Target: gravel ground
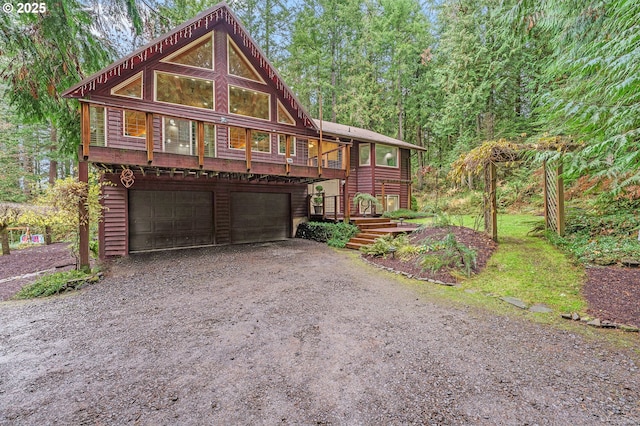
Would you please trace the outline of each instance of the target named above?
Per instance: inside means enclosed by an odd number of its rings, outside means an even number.
[[[312,241],[290,240],[279,243],[246,245],[140,255],[115,263],[107,279],[78,293],[44,300],[0,303],[0,424],[40,425],[49,424],[149,424],[345,424],[584,425],[599,424],[636,425],[640,423],[640,382],[636,355],[640,344],[624,351],[599,338],[587,339],[571,332],[528,322],[517,315],[500,315],[437,299],[416,285]]]

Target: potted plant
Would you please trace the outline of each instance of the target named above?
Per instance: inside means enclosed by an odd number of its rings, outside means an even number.
[[[312,199],[315,214],[322,214],[324,198],[323,193],[324,195],[324,189],[322,185],[318,185],[314,187],[316,192],[315,192]]]
[[[377,198],[372,195],[368,193],[356,193],[352,201],[357,205],[361,205],[364,209],[363,213],[366,218],[368,212],[372,214],[374,205],[376,209],[382,209],[382,205]]]

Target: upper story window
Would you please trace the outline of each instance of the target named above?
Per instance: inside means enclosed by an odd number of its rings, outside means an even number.
[[[195,147],[195,138],[194,123],[189,120],[175,118],[163,117],[163,151],[177,154],[188,155],[194,155]]]
[[[228,37],[228,50],[228,74],[254,81],[265,84],[265,83],[258,73],[248,60],[241,52],[237,45]]]
[[[187,66],[206,69],[210,70],[214,68],[213,41],[213,32],[212,32],[181,49],[161,61]]]
[[[90,145],[99,146],[106,146],[105,125],[106,120],[104,107],[99,107],[91,106],[89,110],[90,112]]]
[[[182,76],[160,72],[156,72],[156,101],[193,107],[209,109],[214,110],[214,85],[213,81],[198,78]]]
[[[359,147],[359,165],[362,166],[368,166],[371,164],[370,159],[370,144],[360,144]]]
[[[257,152],[271,153],[271,136],[268,132],[255,131],[251,131],[251,150]]]
[[[141,72],[135,76],[116,86],[110,91],[112,95],[141,99],[143,98],[143,73]]]
[[[204,123],[204,157],[216,157],[216,129],[215,125]]]
[[[230,149],[234,149],[245,150],[246,148],[246,129],[235,127],[228,127],[228,144]]]
[[[296,156],[296,138],[292,136],[288,136],[283,134],[278,134],[278,155],[286,155],[287,143],[287,139],[289,143],[289,156]]]
[[[296,125],[295,121],[284,107],[278,99],[277,104],[277,120],[279,123],[291,125]]]
[[[260,92],[254,90],[228,85],[228,103],[229,113],[242,115],[266,120],[270,120],[270,95],[266,93]]]
[[[124,110],[123,113],[123,136],[144,138],[146,135],[146,113],[138,111]]]
[[[376,162],[376,166],[392,167],[397,168],[398,166],[398,148],[386,145],[376,144],[375,149]]]

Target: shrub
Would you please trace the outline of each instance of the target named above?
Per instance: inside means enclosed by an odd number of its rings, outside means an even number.
[[[391,234],[387,234],[376,239],[374,243],[369,245],[363,246],[359,249],[365,254],[375,256],[377,257],[384,256],[392,252],[402,251],[404,247],[409,246],[410,242],[409,237],[405,234],[400,234],[395,237]]]
[[[344,248],[348,240],[357,234],[359,230],[356,226],[348,223],[340,222],[336,223],[328,222],[304,222],[299,225],[296,232],[296,238],[300,238],[312,240],[320,242],[327,242],[331,247]]]
[[[418,262],[423,269],[429,269],[433,272],[446,268],[460,270],[468,277],[471,275],[472,269],[476,266],[477,252],[458,242],[453,233],[449,233],[441,241],[424,240],[421,249],[422,255]]]
[[[45,297],[65,291],[69,289],[75,289],[77,286],[69,286],[69,281],[87,279],[90,275],[81,271],[73,270],[71,271],[55,273],[43,276],[34,283],[23,287],[14,297],[17,299],[27,299],[41,297]]]
[[[407,219],[413,219],[431,217],[432,215],[426,212],[421,212],[405,209],[400,209],[393,211],[388,211],[383,214],[383,217],[387,218],[396,219],[402,218]]]

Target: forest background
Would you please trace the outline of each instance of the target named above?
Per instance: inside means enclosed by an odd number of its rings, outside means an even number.
[[[559,135],[580,144],[581,150],[561,156],[565,166],[565,178],[580,196],[593,193],[598,216],[624,211],[631,222],[620,229],[625,233],[637,232],[640,183],[640,9],[635,0],[426,0],[237,0],[227,2],[311,114],[318,118],[322,99],[323,119],[366,128],[427,148],[414,157],[414,175],[418,194],[458,185],[445,180],[453,160],[486,142],[503,138],[521,144]],[[45,14],[0,13],[0,201],[30,202],[60,178],[73,175],[79,136],[78,104],[73,100],[60,99],[60,92],[217,2],[201,0],[117,0],[105,1],[47,0]],[[522,194],[544,155],[558,157],[557,153],[535,155],[529,163],[501,170],[501,179],[516,183],[514,200]]]

